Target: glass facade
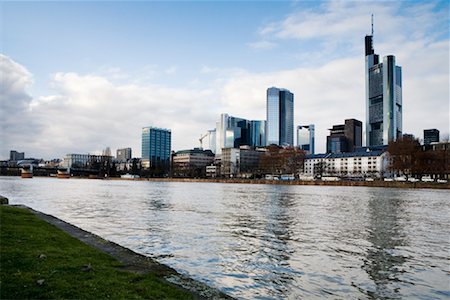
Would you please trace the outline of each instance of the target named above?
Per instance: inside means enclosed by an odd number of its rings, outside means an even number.
[[[315,135],[314,131],[314,126],[315,125],[312,124],[308,125],[301,125],[297,127],[297,146],[301,149],[307,152],[307,154],[314,154],[315,152],[315,144],[314,146],[315,140],[314,135]]]
[[[366,146],[374,146],[387,145],[391,140],[395,140],[402,135],[402,72],[401,67],[396,65],[394,56],[390,55],[383,58],[383,62],[379,62],[379,56],[374,54],[373,45],[373,36],[366,36],[365,42],[366,54],[365,60],[366,68],[366,73],[365,77],[366,85]]]
[[[266,126],[266,145],[274,144],[279,145],[293,145],[294,135],[294,126],[293,122],[294,120],[293,111],[294,107],[293,103],[294,99],[293,94],[289,91],[285,89],[281,89],[274,87],[267,89],[267,113],[266,117],[267,121]]]
[[[215,151],[216,155],[220,155],[223,148],[238,148],[243,145],[254,146],[265,146],[265,121],[251,121],[241,118],[231,116],[227,114],[221,114],[219,121],[216,123],[215,138],[216,138]]]
[[[255,120],[251,121],[251,146],[256,147],[262,147],[266,146],[266,136],[265,132],[266,122],[263,120]]]
[[[142,130],[142,164],[144,168],[160,168],[164,170],[168,170],[170,165],[171,143],[171,132],[170,130],[153,127],[144,127]]]

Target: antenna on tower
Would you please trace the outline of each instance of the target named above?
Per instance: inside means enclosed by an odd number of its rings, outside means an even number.
[[[374,32],[373,17],[373,14],[371,14],[371,34],[373,38]]]

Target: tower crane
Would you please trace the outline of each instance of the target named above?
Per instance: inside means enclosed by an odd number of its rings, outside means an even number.
[[[200,145],[200,149],[203,149],[203,139],[210,135],[211,134],[209,131],[203,135],[201,135],[199,139]]]

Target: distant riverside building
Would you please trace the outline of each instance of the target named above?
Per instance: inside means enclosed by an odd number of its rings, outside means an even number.
[[[14,150],[11,150],[10,153],[10,161],[12,161],[16,162],[20,160],[24,160],[25,156],[25,153],[23,152],[18,152]]]
[[[424,130],[424,145],[428,145],[434,142],[439,142],[440,138],[440,134],[439,130],[435,129],[428,129]]]
[[[265,152],[259,150],[255,150],[248,146],[242,146],[239,148],[226,148],[222,149],[221,168],[221,175],[227,177],[250,177],[254,173],[258,166],[261,155]]]
[[[132,157],[132,149],[130,148],[123,148],[121,149],[117,149],[116,152],[116,159],[121,162],[124,162],[130,160]]]
[[[206,166],[207,166],[213,163],[215,157],[214,153],[210,150],[205,150],[198,148],[193,148],[195,149],[177,151],[177,152],[173,154],[172,161],[172,173],[175,177],[179,176],[183,177],[206,176]]]
[[[315,126],[312,124],[308,125],[303,125],[297,126],[297,146],[308,154],[314,154],[315,152]]]
[[[110,147],[106,147],[102,152],[102,155],[107,156],[112,156]]]
[[[355,119],[346,119],[345,124],[341,125],[334,125],[330,130],[330,134],[327,138],[327,153],[336,153],[353,152],[356,147],[362,147],[362,122]]]
[[[401,67],[396,65],[395,56],[391,55],[385,56],[382,62],[379,61],[379,55],[374,53],[373,44],[373,29],[372,34],[365,37],[365,71],[366,93],[366,146],[388,145],[389,141],[397,140],[402,134],[402,71]]]
[[[265,146],[265,121],[258,121],[256,120],[252,121],[245,119],[228,115],[229,114],[221,114],[219,120],[216,124],[215,135],[216,139],[215,148],[215,154],[219,156],[224,148],[238,148],[241,146]]]
[[[389,175],[388,167],[389,163],[389,158],[388,153],[384,150],[373,150],[361,147],[358,151],[345,153],[327,153],[323,154],[307,155],[304,164],[304,169],[302,175],[309,177],[317,177],[332,176],[352,178],[353,177],[372,177],[379,178]]]
[[[216,153],[216,129],[210,129],[212,130],[208,130],[206,134],[200,137],[200,146],[205,150],[210,150],[214,153]]]
[[[101,163],[106,162],[110,162],[112,157],[110,156],[101,155],[81,154],[67,154],[64,158],[61,166],[68,168],[91,169],[99,169]]]
[[[142,157],[141,159],[143,168],[152,168],[159,169],[163,171],[168,171],[170,166],[171,144],[171,130],[165,129],[148,126],[142,128]]]
[[[294,95],[289,90],[272,87],[267,89],[266,116],[266,145],[270,145],[273,144],[283,146],[294,146],[294,113],[293,115],[294,107]]]

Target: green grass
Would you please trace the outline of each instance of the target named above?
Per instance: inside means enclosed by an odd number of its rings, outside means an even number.
[[[1,299],[89,299],[104,299],[108,298],[117,299],[193,299],[192,295],[166,283],[153,274],[142,275],[120,270],[121,264],[112,257],[85,244],[52,225],[40,219],[30,212],[24,209],[6,206],[0,206],[0,294]],[[85,266],[89,264],[93,268],[87,271]],[[38,284],[38,280],[44,280],[42,285]],[[40,258],[41,254],[46,256]]]

